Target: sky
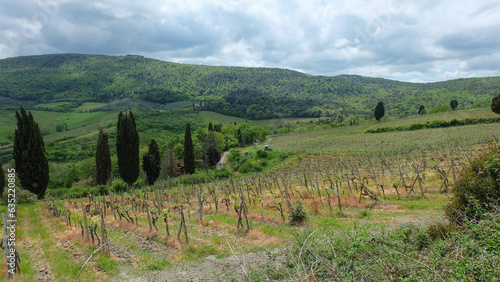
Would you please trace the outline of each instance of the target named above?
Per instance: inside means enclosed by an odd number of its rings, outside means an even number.
[[[285,68],[315,75],[328,75],[353,74],[414,82],[429,82],[477,76],[499,76],[500,70],[500,1],[429,0],[344,0],[340,1],[318,0],[205,0],[111,0],[103,1],[81,0],[0,0],[0,59],[19,56],[61,53],[75,53],[117,55],[133,54],[166,61],[194,64],[212,65]]]

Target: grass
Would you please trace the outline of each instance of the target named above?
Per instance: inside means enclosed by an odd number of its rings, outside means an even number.
[[[270,136],[267,144],[275,150],[286,151],[291,151],[326,152],[333,154],[343,156],[370,156],[383,154],[387,155],[404,154],[417,151],[426,151],[437,150],[455,145],[468,146],[479,144],[485,144],[498,130],[498,124],[481,124],[447,128],[431,129],[407,132],[389,132],[382,135],[376,134],[365,134],[361,133],[365,127],[361,125],[351,127],[351,130],[347,129],[330,129],[300,133],[294,133],[286,135],[280,135]]]
[[[238,124],[244,123],[248,121],[249,122],[251,122],[251,120],[242,118],[229,116],[209,111],[200,111],[201,114],[204,121],[208,124],[209,122],[226,124],[231,123],[233,124],[235,122]]]
[[[106,105],[106,103],[88,102],[85,102],[80,106],[74,109],[75,112],[82,112],[87,111],[98,108],[102,106]]]
[[[51,103],[43,103],[34,105],[33,107],[42,107],[50,109],[53,109],[57,107],[70,104],[69,102],[55,102]]]

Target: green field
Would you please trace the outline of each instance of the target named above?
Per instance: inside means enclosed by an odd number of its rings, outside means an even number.
[[[363,133],[365,129],[401,125],[408,125],[427,120],[450,120],[454,118],[491,117],[496,116],[488,109],[474,109],[459,111],[434,114],[427,117],[412,117],[384,122],[368,121],[359,125],[279,135],[269,136],[267,144],[276,150],[286,150],[316,152],[327,152],[338,155],[355,155],[402,154],[422,150],[434,150],[451,146],[469,146],[479,144],[484,144],[495,135],[500,136],[500,124],[485,124],[422,130],[402,132],[390,132],[382,134],[375,134]]]
[[[75,112],[82,112],[98,108],[102,106],[106,105],[106,103],[88,102],[85,102],[80,106],[74,109]]]
[[[50,103],[43,103],[34,105],[33,107],[38,107],[50,109],[53,109],[57,107],[65,105],[69,105],[71,103],[67,102],[54,102]]]

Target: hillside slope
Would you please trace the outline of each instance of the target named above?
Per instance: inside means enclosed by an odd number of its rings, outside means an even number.
[[[0,97],[14,99],[9,101],[33,102],[42,103],[55,101],[88,102],[109,102],[124,98],[139,98],[146,101],[161,103],[192,100],[201,101],[205,109],[225,114],[254,119],[284,117],[307,117],[330,116],[342,118],[348,116],[371,117],[373,108],[378,101],[384,101],[387,115],[409,115],[416,112],[419,105],[424,104],[428,109],[448,104],[451,99],[457,99],[461,108],[472,104],[487,105],[500,90],[500,77],[472,78],[433,83],[409,83],[351,75],[343,75],[332,77],[307,75],[299,72],[275,68],[255,68],[208,66],[180,64],[151,59],[138,56],[112,56],[73,54],[47,55],[19,57],[0,60]]]

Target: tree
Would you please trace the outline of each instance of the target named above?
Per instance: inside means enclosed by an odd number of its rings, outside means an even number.
[[[177,176],[177,167],[178,163],[173,149],[169,148],[165,151],[165,152],[163,164],[163,168],[169,177],[173,177]]]
[[[217,144],[214,133],[211,133],[207,139],[204,148],[207,164],[209,167],[213,167],[219,162],[221,158],[221,154],[219,148],[218,150]]]
[[[237,134],[238,144],[241,148],[243,145],[243,138],[242,134],[241,129],[238,129]]]
[[[213,125],[210,121],[209,123],[208,127],[208,131],[213,131]]]
[[[21,185],[29,191],[37,195],[38,199],[43,198],[49,181],[49,168],[44,145],[44,141],[39,126],[34,120],[31,111],[27,114],[24,108],[20,106],[20,113],[16,111],[17,127],[15,131],[13,157],[15,161],[15,169]]]
[[[106,185],[111,177],[111,170],[112,172],[110,152],[108,141],[108,134],[104,130],[102,125],[99,130],[98,138],[97,142],[96,159],[96,181],[98,185]]]
[[[378,102],[374,110],[374,116],[377,121],[380,122],[381,118],[385,115],[385,112],[383,102]]]
[[[495,113],[500,114],[500,94],[496,96],[492,99],[491,107],[491,110]]]
[[[424,105],[420,105],[419,109],[418,110],[418,114],[420,115],[421,114],[425,114],[426,113],[425,110],[425,106]]]
[[[123,180],[127,183],[130,188],[135,181],[136,181],[139,175],[139,136],[136,129],[135,117],[132,112],[126,112],[125,113],[120,112],[118,117],[117,130],[117,135],[116,148],[118,159],[119,172]]]
[[[4,190],[5,186],[5,173],[2,166],[2,162],[0,158],[0,195],[3,195]]]
[[[450,101],[450,107],[453,109],[451,110],[455,110],[457,108],[458,104],[457,100],[454,100],[454,99]]]
[[[184,164],[185,172],[189,174],[193,174],[195,171],[195,161],[193,144],[192,140],[191,135],[190,123],[187,123],[185,131],[184,150]]]
[[[152,138],[148,146],[148,151],[143,157],[143,170],[146,172],[147,182],[148,185],[153,185],[158,178],[160,174],[161,167],[161,163],[159,149],[158,145],[154,138]]]

